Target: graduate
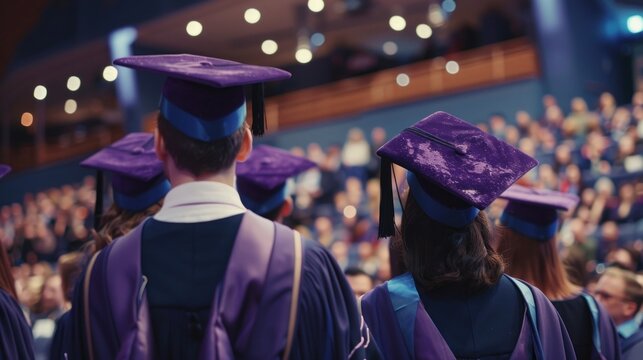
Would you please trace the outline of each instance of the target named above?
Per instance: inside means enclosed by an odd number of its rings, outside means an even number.
[[[541,189],[536,189],[515,185],[503,193],[500,197],[509,200],[500,219],[498,242],[498,250],[507,264],[506,273],[534,285],[544,293],[558,311],[564,323],[572,341],[577,359],[621,359],[617,332],[608,314],[594,298],[570,282],[558,254],[557,234],[558,230],[558,211],[570,211],[575,208],[579,200],[576,195]]]
[[[85,248],[83,254],[73,266],[78,268],[78,272],[82,272],[82,267],[96,252],[101,250],[115,239],[127,233],[145,219],[155,214],[160,208],[163,199],[170,189],[171,185],[163,172],[163,163],[157,158],[154,148],[154,136],[150,133],[135,132],[128,135],[99,151],[83,161],[80,165],[97,170],[99,180],[97,181],[95,229],[94,238],[90,245]],[[73,342],[79,343],[83,335],[80,326],[74,326],[70,323],[79,316],[73,314],[79,310],[73,307],[70,311],[62,315],[56,324],[56,329],[50,350],[50,359],[83,358],[82,353],[72,347]],[[113,198],[112,203],[104,215],[102,209],[102,177],[109,175]],[[82,283],[75,288],[75,298],[81,297]]]
[[[302,157],[296,156],[282,149],[265,145],[255,147],[247,160],[238,164],[236,172],[237,176],[237,188],[242,202],[247,209],[270,220],[281,223],[292,212],[293,202],[291,195],[293,188],[293,178],[298,175],[316,166],[314,162]]]
[[[127,233],[144,219],[155,214],[160,208],[164,197],[169,192],[171,185],[163,171],[163,163],[157,158],[154,146],[154,137],[152,133],[134,132],[126,136],[81,162],[81,166],[95,169],[102,173],[109,173],[111,177],[111,184],[113,196],[113,201],[107,212],[97,219],[96,229],[99,229],[94,251],[99,251],[114,239]],[[97,189],[97,197],[102,197],[102,189]],[[97,208],[97,213],[102,215],[102,208]],[[98,200],[97,205],[102,207],[102,201]]]
[[[264,132],[263,82],[290,78],[290,73],[274,68],[248,65],[226,60],[192,55],[130,56],[116,60],[114,64],[158,73],[167,77],[162,92],[155,141],[156,152],[172,185],[159,212],[123,237],[117,239],[92,258],[84,275],[82,296],[73,303],[81,308],[78,312],[84,335],[77,345],[88,359],[221,359],[244,358],[339,359],[364,358],[366,328],[360,318],[352,292],[331,255],[316,242],[301,239],[297,232],[258,216],[244,207],[234,186],[236,163],[247,159],[252,149],[252,134],[245,124],[246,110],[245,84],[252,87],[253,133],[259,135]]]
[[[377,153],[382,158],[380,220],[380,237],[394,235],[393,200],[391,181],[391,162],[407,169],[408,190],[404,204],[399,239],[403,243],[405,268],[409,271],[379,286],[363,296],[361,304],[364,317],[385,359],[574,359],[573,348],[566,331],[553,306],[537,288],[503,274],[503,262],[490,246],[490,226],[483,209],[537,163],[534,159],[453,115],[437,112],[407,128],[381,147]]]
[[[11,272],[11,266],[4,246],[0,246],[0,359],[16,360],[29,359],[34,359],[33,340],[31,329],[26,319],[25,315],[17,301],[17,296],[15,286],[15,282]],[[10,172],[11,168],[5,164],[0,164],[0,179]]]

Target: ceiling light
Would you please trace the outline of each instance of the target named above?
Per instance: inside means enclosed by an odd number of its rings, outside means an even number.
[[[384,43],[382,48],[384,53],[387,55],[391,56],[396,54],[398,50],[398,47],[396,43],[392,41],[388,41]]]
[[[396,31],[401,31],[405,29],[406,25],[406,21],[403,17],[398,15],[393,15],[389,20],[389,24],[392,29]]]
[[[276,53],[278,49],[278,44],[274,41],[269,39],[262,42],[261,48],[264,53],[268,55],[271,55]]]
[[[103,77],[106,81],[111,82],[112,82],[117,79],[118,73],[118,69],[113,66],[109,65],[104,68],[103,73]]]
[[[28,127],[32,125],[33,123],[33,114],[32,114],[28,112],[24,112],[21,117],[21,125],[25,127]]]
[[[260,19],[261,15],[260,11],[254,8],[250,8],[246,10],[244,14],[244,18],[247,23],[253,24],[257,23]]]
[[[189,22],[186,26],[186,32],[191,36],[195,37],[201,34],[203,29],[203,28],[202,24],[198,21],[193,20]]]
[[[72,99],[67,99],[64,105],[64,110],[67,114],[71,114],[75,113],[77,109],[77,105],[76,101]]]
[[[636,34],[643,31],[643,17],[640,15],[632,15],[634,16],[630,16],[627,20],[627,27],[630,32],[634,34]]]
[[[456,74],[458,73],[460,69],[459,65],[456,61],[450,60],[452,61],[448,61],[445,66],[446,70],[449,74]]]
[[[300,63],[304,64],[309,63],[312,59],[313,55],[310,49],[305,47],[304,47],[297,49],[295,56],[296,60]]]
[[[417,36],[423,39],[427,39],[431,37],[433,32],[430,26],[426,24],[418,24],[416,28],[416,32]]]
[[[67,81],[67,86],[68,90],[73,91],[71,92],[76,91],[80,88],[81,84],[81,80],[76,76],[70,76]]]
[[[46,87],[42,85],[39,85],[34,88],[34,92],[33,95],[35,99],[39,100],[43,100],[46,98],[47,94],[47,89]]]
[[[440,27],[441,26],[445,23],[446,19],[444,12],[440,5],[436,4],[431,4],[429,7],[428,13],[428,17],[429,23],[436,27]]]
[[[401,87],[405,87],[409,85],[410,81],[410,79],[408,75],[404,73],[401,73],[397,75],[396,80],[397,85],[398,85]]]
[[[321,33],[317,32],[312,35],[310,40],[311,44],[317,47],[318,47],[324,44],[325,40],[325,36]]]
[[[454,0],[444,0],[442,3],[442,7],[446,12],[450,13],[456,10],[456,4]]]
[[[307,5],[310,11],[315,12],[321,12],[324,8],[325,5],[323,0],[308,0],[308,1]]]

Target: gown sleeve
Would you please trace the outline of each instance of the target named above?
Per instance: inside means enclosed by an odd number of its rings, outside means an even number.
[[[328,251],[316,242],[305,240],[304,245],[304,255],[296,330],[290,359],[372,359],[379,358],[374,342],[370,341],[370,334],[358,310],[355,297],[340,268]]]
[[[26,320],[25,316],[17,302],[6,292],[0,288],[0,359],[34,359],[33,340],[31,330]]]

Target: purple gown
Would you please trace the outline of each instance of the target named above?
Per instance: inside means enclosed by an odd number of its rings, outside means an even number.
[[[292,230],[247,212],[242,219],[222,284],[216,287],[209,324],[205,330],[199,359],[258,358],[273,359],[282,358],[286,343],[292,292],[295,249]],[[80,302],[75,300],[72,324],[74,342],[69,350],[71,354],[83,358],[84,354],[93,353],[95,359],[153,359],[154,344],[145,289],[146,278],[142,275],[140,263],[142,223],[130,233],[103,250],[96,258],[91,275],[89,291],[89,310]],[[342,329],[325,335],[335,339],[335,343],[345,345],[345,355],[352,353],[355,358],[364,358],[364,346],[360,340],[360,326],[353,295],[340,297],[332,288],[325,299],[319,299],[320,304],[345,307],[350,313],[351,303],[357,317],[347,314],[324,320],[339,323]],[[307,321],[301,321],[308,314],[325,309],[303,309],[300,297],[295,335]],[[92,349],[88,349],[85,330],[87,313],[89,313]],[[301,357],[307,351],[293,343],[293,357]],[[334,278],[334,269],[317,268],[315,272]],[[323,335],[318,337],[317,343],[326,343]],[[330,356],[336,356],[338,350],[329,349]],[[305,271],[302,275],[302,287],[306,280]],[[321,359],[322,354],[310,354]]]
[[[362,300],[362,311],[369,328],[385,359],[455,359],[455,356],[426,311],[419,296],[412,275],[406,273],[380,285],[364,296]],[[527,284],[519,285],[524,295],[524,290],[531,291],[532,296],[525,296],[526,308],[519,337],[510,359],[575,359],[574,351],[566,330],[555,309],[540,291]],[[529,308],[534,309],[534,314],[530,317]]]
[[[15,360],[30,359],[34,359],[33,342],[31,330],[21,309],[15,299],[2,289],[0,289],[0,359]]]

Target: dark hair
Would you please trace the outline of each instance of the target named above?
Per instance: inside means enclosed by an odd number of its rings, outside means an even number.
[[[347,276],[358,276],[363,275],[369,277],[371,276],[363,270],[359,268],[355,267],[349,267],[344,271],[344,275]]]
[[[555,238],[547,241],[537,241],[519,233],[505,226],[498,226],[497,230],[500,240],[498,246],[498,252],[506,262],[506,272],[510,275],[526,281],[537,287],[550,299],[563,299],[574,295],[575,289],[566,272],[562,262],[559,257]]]
[[[157,121],[157,125],[160,135],[164,141],[167,151],[174,161],[178,168],[188,171],[197,176],[207,173],[216,173],[228,168],[232,165],[241,147],[246,125],[242,126],[238,131],[227,137],[210,142],[205,142],[188,137],[179,131],[170,124],[169,121],[159,114]]]
[[[490,244],[491,234],[488,221],[484,212],[480,212],[472,223],[461,228],[453,228],[438,222],[428,217],[419,206],[413,196],[409,192],[402,217],[401,235],[404,248],[404,259],[407,269],[413,276],[419,288],[428,290],[455,283],[477,290],[496,284],[502,274],[504,265],[499,255],[495,253]]]
[[[284,204],[283,201],[280,205],[263,214],[259,214],[263,217],[272,221],[276,221],[280,214],[283,208]]]
[[[7,253],[4,247],[0,243],[0,289],[1,289],[9,293],[13,298],[17,300],[17,295],[15,287],[15,282],[13,276],[11,272],[11,268],[9,258]]]

